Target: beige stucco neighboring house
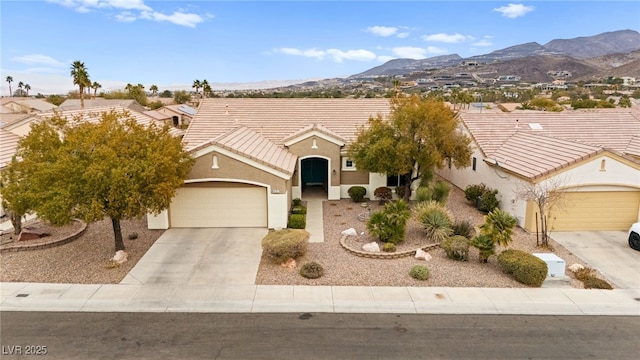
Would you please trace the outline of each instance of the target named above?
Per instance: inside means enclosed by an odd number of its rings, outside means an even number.
[[[94,99],[84,99],[84,109],[110,107],[118,107],[139,112],[145,112],[147,109],[135,100],[131,99],[110,99],[96,98]],[[66,99],[59,107],[61,111],[75,110],[79,110],[83,108],[80,99]]]
[[[470,111],[462,111],[460,115],[464,130],[472,137],[474,149],[471,167],[462,169],[444,167],[439,174],[463,190],[469,185],[483,183],[499,191],[498,196],[503,209],[513,214],[518,220],[519,225],[530,231],[536,231],[536,207],[533,203],[522,200],[516,193],[524,186],[543,185],[551,183],[559,184],[558,189],[563,195],[561,206],[552,212],[547,222],[552,231],[597,230],[627,230],[630,224],[640,219],[640,115],[637,109],[604,109],[559,112],[515,111],[509,113]]]
[[[167,124],[171,125],[175,127],[187,127],[197,112],[197,109],[185,104],[176,104],[172,105],[167,105],[155,110],[159,113],[169,117]]]
[[[364,185],[369,196],[376,187],[387,185],[387,176],[360,170],[346,155],[347,144],[355,139],[358,128],[367,124],[370,116],[387,115],[390,109],[388,99],[249,99],[213,98],[203,99],[183,138],[184,144],[196,159],[196,164],[168,209],[160,214],[148,217],[150,228],[189,227],[222,227],[237,226],[283,228],[287,226],[287,218],[292,198],[303,198],[312,189],[321,191],[328,200],[348,197],[348,188],[355,185]]]
[[[4,110],[1,112],[23,113],[27,113],[42,112],[49,111],[57,107],[57,106],[46,101],[41,99],[28,98],[14,97],[8,98],[2,98],[1,104]]]

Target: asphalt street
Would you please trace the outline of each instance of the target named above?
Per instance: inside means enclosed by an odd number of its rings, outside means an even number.
[[[49,359],[353,359],[624,359],[635,358],[640,352],[640,319],[636,316],[544,316],[522,315],[441,315],[303,313],[236,314],[222,313],[135,313],[1,312],[1,327],[2,359],[44,358]],[[39,351],[40,355],[26,353]]]

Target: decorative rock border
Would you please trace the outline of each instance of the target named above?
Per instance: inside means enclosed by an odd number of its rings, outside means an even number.
[[[344,249],[353,254],[360,257],[378,259],[396,259],[415,255],[416,250],[409,250],[401,252],[386,253],[384,252],[379,253],[375,253],[354,249],[350,247],[346,244],[346,238],[350,235],[342,235],[340,239],[340,244]],[[439,247],[439,244],[433,244],[420,248],[424,251],[428,251],[435,248]]]
[[[43,249],[49,248],[66,244],[71,242],[77,239],[85,232],[87,227],[87,223],[77,219],[72,220],[81,224],[81,228],[76,232],[68,236],[55,240],[44,238],[36,240],[23,241],[19,242],[17,241],[8,245],[4,246],[0,249],[0,253],[25,251]]]

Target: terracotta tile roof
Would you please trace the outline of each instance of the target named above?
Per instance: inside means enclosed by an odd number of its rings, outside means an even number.
[[[66,118],[71,119],[77,116],[82,116],[83,120],[91,122],[97,122],[100,120],[102,113],[107,112],[112,110],[120,112],[125,110],[129,112],[134,119],[141,125],[147,126],[153,123],[160,126],[164,125],[153,118],[140,112],[128,109],[120,105],[115,105],[113,106],[95,107],[91,108],[67,110],[58,109],[57,113]],[[175,128],[171,128],[170,133],[174,136],[182,136],[185,131]],[[46,118],[54,116],[55,112],[49,112],[38,114],[41,118]]]
[[[84,110],[90,110],[90,108],[109,107],[120,106],[127,109],[142,112],[146,110],[144,107],[135,100],[131,99],[108,99],[99,98],[95,99],[84,99]],[[82,108],[80,99],[67,99],[59,106],[59,110],[63,111],[70,110],[78,110]]]
[[[16,152],[17,148],[18,142],[20,138],[19,136],[10,132],[6,130],[0,129],[0,169],[5,168],[12,159]]]
[[[516,111],[508,113],[465,111],[460,112],[460,118],[489,162],[496,157],[508,158],[512,163],[522,159],[535,164],[514,164],[513,170],[526,176],[535,177],[569,164],[578,156],[588,156],[596,151],[606,149],[622,154],[637,150],[632,139],[640,133],[640,119],[638,112],[629,109],[551,112],[529,111]]]
[[[206,147],[210,145],[216,145],[232,152],[236,153],[285,173],[285,174],[292,175],[296,166],[297,156],[284,148],[275,144],[249,128],[240,126],[191,150],[198,150]]]
[[[314,123],[306,126],[302,129],[301,129],[290,135],[282,139],[283,143],[285,143],[296,138],[315,131],[329,136],[341,142],[346,143],[346,139],[345,139],[340,135],[327,128],[321,124]]]
[[[632,155],[638,157],[640,157],[640,135],[636,136],[633,136],[624,151],[625,154]]]
[[[142,112],[145,114],[157,120],[161,120],[171,119],[171,116],[166,114],[164,114],[156,110],[150,110]]]
[[[601,148],[551,137],[520,132],[511,137],[491,155],[485,158],[486,162],[497,165],[501,168],[523,175],[529,178],[535,178],[539,177],[595,155],[603,151]]]
[[[4,128],[16,123],[28,117],[34,116],[32,115],[34,114],[14,113],[1,113],[0,116],[0,128]]]
[[[355,138],[358,127],[366,125],[370,116],[387,115],[390,109],[388,99],[276,99],[262,98],[258,99],[222,98],[203,99],[185,135],[184,140],[191,148],[217,137],[241,125],[251,129],[260,134],[270,141],[278,145],[283,145],[285,139],[305,131],[309,127],[316,123],[317,129],[321,129],[345,139],[347,143]]]

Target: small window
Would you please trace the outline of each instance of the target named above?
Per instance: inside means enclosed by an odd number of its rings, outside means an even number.
[[[355,162],[349,158],[343,157],[342,160],[342,170],[345,171],[355,171],[356,169]]]
[[[450,157],[448,158],[447,159],[448,168],[451,169],[452,167],[452,160]]]
[[[472,160],[472,170],[475,171],[476,171],[477,161],[476,157],[473,157]]]
[[[601,172],[605,172],[606,170],[606,161],[607,160],[603,159],[602,158],[600,166],[600,170]]]

